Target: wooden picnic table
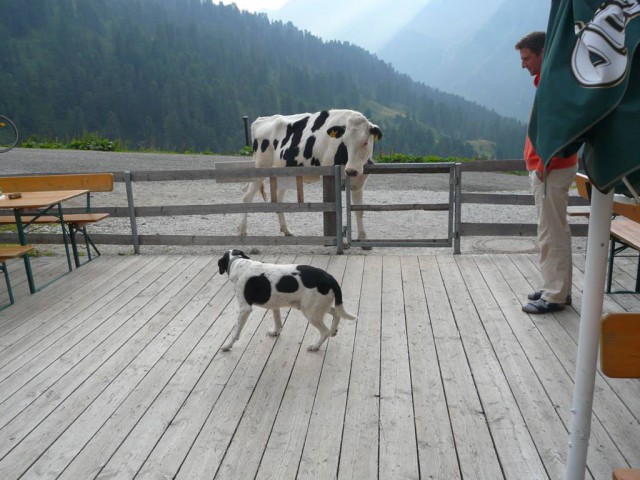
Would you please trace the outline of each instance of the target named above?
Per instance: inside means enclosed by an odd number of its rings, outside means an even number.
[[[71,255],[68,238],[73,238],[67,232],[65,225],[62,207],[62,202],[83,195],[87,194],[87,190],[77,190],[41,191],[21,192],[19,198],[10,198],[14,192],[6,192],[0,199],[0,209],[11,209],[14,213],[18,236],[21,245],[27,245],[26,236],[26,228],[36,219],[43,215],[53,215],[59,222],[61,226],[67,259],[69,273],[72,269]],[[34,293],[38,290],[35,286],[29,257],[27,253],[23,256],[30,292]],[[25,211],[36,211],[28,223],[23,222],[23,215]]]

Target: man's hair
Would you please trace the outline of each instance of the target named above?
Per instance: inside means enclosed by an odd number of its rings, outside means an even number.
[[[532,51],[536,55],[540,55],[543,49],[546,35],[545,32],[538,31],[530,33],[522,38],[515,46],[515,50],[522,50],[523,48],[527,48]]]

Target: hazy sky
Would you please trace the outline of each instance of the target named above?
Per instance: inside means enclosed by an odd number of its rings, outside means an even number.
[[[347,41],[374,52],[383,45],[427,4],[431,0],[402,0],[402,9],[390,8],[395,4],[394,0],[367,0],[364,10],[362,0],[341,0],[339,9],[327,8],[327,2],[297,2],[297,0],[220,0],[225,4],[235,3],[239,8],[253,12],[265,12],[271,20],[289,21],[302,30],[308,31],[326,41],[333,40]],[[279,9],[286,5],[283,11]]]
[[[281,7],[290,0],[222,0],[222,4],[230,4],[234,3],[241,9],[250,11],[255,12],[259,12],[273,10]]]

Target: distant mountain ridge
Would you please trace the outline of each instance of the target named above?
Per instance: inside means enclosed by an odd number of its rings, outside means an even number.
[[[518,52],[514,48],[515,43],[524,35],[535,30],[545,30],[549,9],[549,2],[532,2],[528,0],[488,0],[482,3],[475,0],[460,0],[453,2],[446,0],[434,0],[426,6],[412,22],[378,52],[380,57],[392,63],[397,69],[426,84],[463,97],[494,109],[501,114],[524,120],[528,118],[535,91],[527,71],[522,71]],[[459,27],[453,36],[440,26],[431,30],[425,26],[431,23],[438,25],[437,18],[454,18],[460,22],[459,10],[479,9],[479,4],[486,8],[481,14],[475,11],[478,21],[465,31]]]
[[[424,6],[426,0],[402,0],[400,9],[397,2],[390,0],[343,0],[332,8],[327,8],[327,4],[316,0],[291,0],[277,10],[267,12],[269,18],[286,22],[290,21],[300,29],[309,31],[327,41],[335,40],[348,42],[366,49],[374,53],[389,41],[402,28],[416,16]],[[376,27],[382,23],[384,28]]]
[[[398,14],[398,3],[390,0],[377,0],[360,15],[348,15],[327,9],[314,0],[294,0],[277,11],[269,13],[270,17],[292,22],[298,26],[324,38],[335,38],[356,44],[376,54],[400,72],[410,75],[412,79],[485,106],[500,114],[527,121],[534,93],[528,73],[521,71],[518,53],[514,49],[515,43],[524,35],[535,30],[546,30],[551,0],[532,1],[528,0],[415,0],[407,3],[406,13],[411,15],[402,22]],[[372,22],[371,18],[384,18],[384,22]],[[357,0],[344,0],[348,7]]]

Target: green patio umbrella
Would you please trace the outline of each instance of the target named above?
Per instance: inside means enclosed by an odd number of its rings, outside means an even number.
[[[584,146],[583,159],[586,172],[595,188],[592,199],[577,357],[566,478],[573,480],[583,480],[586,471],[603,301],[607,251],[614,191],[637,198],[640,191],[640,57],[640,0],[552,0],[540,80],[529,125],[529,135],[536,150],[547,166],[553,156],[574,153]]]
[[[620,192],[630,193],[621,181],[625,176],[636,191],[640,190],[640,76],[640,49],[636,49],[640,41],[640,2],[636,0],[553,0],[551,8],[540,81],[536,95],[529,128],[529,135],[538,153],[547,163],[557,153],[574,153],[585,143],[585,169],[596,188],[605,193],[615,188]]]

